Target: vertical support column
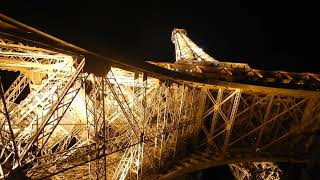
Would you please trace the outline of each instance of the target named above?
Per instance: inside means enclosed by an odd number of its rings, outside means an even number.
[[[1,125],[0,130],[1,140],[3,143],[4,139],[2,136],[2,131],[6,132],[6,123],[8,127],[10,136],[11,139],[10,139],[13,145],[14,153],[15,153],[14,156],[15,160],[14,161],[14,166],[20,166],[19,155],[17,147],[15,140],[15,138],[14,134],[10,120],[9,112],[8,111],[5,98],[4,95],[4,91],[2,83],[2,79],[0,75],[0,94],[3,106],[3,110],[1,108],[0,111],[5,111],[3,113],[5,117],[5,118],[4,122],[1,122],[0,127]],[[6,142],[2,144],[5,146],[10,144],[8,143],[10,142]],[[5,122],[6,120],[7,122]]]
[[[89,119],[90,115],[88,111],[89,111],[89,107],[88,105],[90,101],[89,102],[89,97],[86,92],[87,88],[87,84],[85,82],[84,85],[84,92],[85,98],[86,104],[85,102],[86,108],[86,125],[87,135],[86,139],[87,145],[90,145],[89,141],[90,137],[90,126],[89,122],[90,123]],[[89,179],[91,179],[91,162],[88,162],[88,169]],[[88,153],[87,158],[90,159],[90,155]],[[90,79],[92,78],[87,78]]]
[[[106,180],[107,178],[107,165],[106,148],[106,123],[105,110],[106,112],[105,105],[105,94],[106,96],[105,91],[106,93],[105,88],[105,83],[104,85],[105,80],[103,79],[101,83],[102,87],[101,91],[102,105],[102,110],[103,126],[103,156],[104,178]]]
[[[96,149],[100,148],[99,147],[98,138],[98,106],[98,97],[97,99],[98,90],[97,85],[98,87],[97,78],[98,77],[94,77],[93,88],[94,93],[93,96],[93,114],[94,120],[93,118],[94,126],[94,140],[96,143]],[[94,171],[96,175],[96,178],[99,179],[99,159],[95,160],[95,169]],[[98,156],[100,154],[97,152],[96,156]]]
[[[133,81],[134,81],[133,85],[132,89],[133,87],[133,96],[132,103],[133,101],[132,109],[133,107],[132,111],[134,112],[135,109],[134,108],[138,106],[138,97],[136,96],[140,96],[136,93],[139,92],[139,73],[135,72],[134,74],[134,78]]]
[[[144,150],[144,140],[145,128],[147,121],[147,116],[146,112],[147,104],[147,90],[148,86],[147,79],[147,74],[145,73],[142,74],[143,86],[143,104],[142,102],[143,108],[143,118],[142,127],[142,131],[140,134],[140,142],[138,145],[136,164],[137,172],[137,179],[141,179],[143,171]]]
[[[95,155],[91,156],[96,156],[103,155],[103,157],[95,160],[94,162],[88,164],[89,166],[89,171],[98,179],[106,179],[106,175],[107,171],[106,166],[106,144],[105,146],[106,140],[106,130],[107,123],[106,125],[105,108],[105,99],[106,91],[104,82],[104,78],[92,76],[91,80],[92,84],[92,89],[90,95],[88,96],[86,108],[87,112],[87,124],[88,132],[87,137],[88,139],[93,138],[92,140],[95,141],[95,149],[101,149],[101,152],[97,151]],[[91,102],[93,104],[87,104]],[[98,133],[101,132],[101,134]],[[101,148],[102,145],[102,150]]]
[[[159,153],[159,165],[161,168],[163,161],[162,163],[163,157],[163,151],[165,136],[166,134],[164,132],[167,128],[168,109],[168,105],[169,101],[168,102],[169,87],[165,87],[165,105],[164,112],[160,114],[162,115],[163,113],[163,122],[160,134],[161,134],[160,146]]]
[[[185,107],[183,107],[185,100],[185,91],[188,91],[186,90],[184,85],[182,85],[181,89],[182,89],[179,108],[177,118],[177,123],[173,124],[177,127],[180,127],[180,123],[183,109]],[[173,158],[175,158],[176,152],[178,141],[179,140],[183,141],[185,139],[178,139],[180,138],[181,128],[176,129],[173,133],[172,131],[174,137],[173,138],[173,142],[174,140],[172,149],[173,151]]]
[[[274,95],[271,95],[271,97],[269,101],[268,106],[266,110],[265,116],[264,116],[262,124],[264,124],[267,120],[269,117],[270,111],[273,103]],[[257,141],[256,146],[256,148],[259,148],[261,139],[262,137],[265,126],[263,126],[260,131]]]
[[[146,105],[147,101],[147,92],[146,94],[147,90],[147,74],[145,73],[143,73],[143,91],[144,89],[143,94],[143,126],[142,128],[143,130],[142,129],[143,133],[145,130],[145,126],[147,122],[146,121],[146,113],[147,103]]]
[[[194,126],[195,128],[193,129],[195,129],[192,136],[192,146],[195,146],[198,142],[199,144],[199,134],[198,136],[199,131],[201,128],[203,124],[202,124],[203,122],[202,121],[206,106],[207,96],[206,90],[205,89],[201,89],[200,91],[199,89],[198,99],[198,103],[197,101],[198,106],[199,107],[195,108],[196,113],[195,117],[195,121],[196,121]]]
[[[218,113],[220,106],[220,104],[222,100],[223,96],[223,89],[220,88],[218,91],[217,99],[215,104],[213,104],[214,108],[214,110],[212,118],[211,125],[209,133],[208,142],[209,145],[213,145],[213,139],[211,137],[214,135],[217,122],[219,115],[219,111]],[[209,91],[208,93],[210,93]]]
[[[196,119],[197,123],[196,128],[198,130],[201,128],[202,124],[202,122],[201,122],[205,109],[206,105],[207,95],[204,89],[201,89],[198,96],[199,96],[198,99],[198,110],[196,114]]]
[[[162,137],[161,132],[162,134],[161,128],[162,114],[163,112],[161,108],[162,104],[161,104],[163,99],[162,95],[164,87],[163,86],[159,86],[157,97],[158,98],[156,102],[159,104],[156,106],[157,110],[156,109],[157,114],[156,125],[156,133],[154,142],[154,157],[159,160],[159,162],[158,166],[160,166],[161,158],[161,153],[160,153],[162,141]]]
[[[234,123],[237,111],[239,105],[241,93],[239,88],[238,90],[237,88],[235,96],[233,103],[232,110],[230,116],[229,121],[226,122],[226,132],[224,142],[223,150],[223,154],[225,153],[228,146],[229,140],[230,142],[230,138],[232,131],[232,130]]]

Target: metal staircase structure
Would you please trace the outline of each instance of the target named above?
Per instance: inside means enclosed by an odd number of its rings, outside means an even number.
[[[313,161],[313,153],[318,145],[314,135],[320,130],[320,73],[294,73],[282,71],[267,71],[250,68],[248,64],[240,63],[220,62],[206,53],[191,40],[184,29],[174,29],[172,33],[172,41],[175,45],[176,63],[160,62],[150,62],[149,66],[137,67],[108,59],[60,40],[2,15],[0,15],[0,68],[2,72],[7,71],[14,72],[16,78],[12,83],[1,77],[0,129],[0,178],[12,178],[21,177],[35,179],[173,179],[184,174],[216,166],[228,164],[232,173],[236,179],[280,179],[282,172],[276,162],[292,162],[307,163]],[[105,61],[106,71],[103,75],[86,70],[85,59],[87,64],[95,60]]]

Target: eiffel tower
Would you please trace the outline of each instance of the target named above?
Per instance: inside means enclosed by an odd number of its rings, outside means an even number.
[[[150,62],[143,66],[126,64],[97,54],[68,43],[0,14],[0,68],[1,72],[0,135],[0,178],[16,179],[174,179],[186,174],[221,165],[228,165],[235,179],[280,179],[282,171],[277,164],[284,162],[309,164],[314,162],[318,144],[316,136],[320,127],[320,97],[318,92],[320,85],[320,75],[315,73],[302,73],[279,71],[268,71],[252,68],[246,63],[223,62],[213,58],[191,40],[184,29],[173,29],[171,39],[175,47],[176,62]],[[104,62],[98,69],[94,61]]]

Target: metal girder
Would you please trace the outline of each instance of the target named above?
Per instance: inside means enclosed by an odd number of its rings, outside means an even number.
[[[67,81],[65,86],[61,90],[57,89],[56,93],[58,96],[56,102],[52,103],[52,106],[39,125],[35,134],[31,135],[26,146],[21,152],[20,162],[23,161],[28,152],[33,144],[37,141],[42,141],[41,145],[38,144],[39,151],[41,152],[50,137],[61,120],[63,116],[81,88],[81,83],[79,87],[73,87],[76,89],[71,89],[78,80],[82,81],[82,76],[80,73],[84,65],[84,60],[82,60],[74,73],[70,77],[66,78]],[[55,113],[58,115],[56,117],[52,118]],[[38,154],[37,150],[35,154]]]
[[[219,153],[212,151],[198,150],[176,161],[168,167],[164,169],[158,174],[150,174],[150,178],[159,179],[179,179],[182,175],[199,171],[210,168],[228,164],[230,166],[235,167],[239,167],[236,174],[235,179],[238,177],[242,177],[250,179],[268,179],[278,179],[282,172],[278,166],[274,163],[269,161],[280,162],[303,163],[309,161],[311,157],[302,156],[298,156],[284,157],[284,154],[270,157],[267,153],[249,153],[247,154],[240,151],[239,152],[235,152],[235,156],[230,156],[227,158],[220,158]]]
[[[19,161],[17,160],[21,157],[19,157],[19,151],[16,144],[15,135],[13,131],[10,116],[8,110],[3,87],[2,82],[2,78],[0,75],[0,96],[2,104],[2,106],[0,110],[0,115],[5,117],[3,121],[4,122],[0,122],[0,126],[1,144],[1,154],[0,158],[3,159],[2,154],[3,156],[4,151],[8,150],[14,152],[13,157],[12,168],[16,168],[16,167],[21,165]],[[2,168],[3,164],[6,160],[4,162],[0,162],[0,178],[3,178],[5,175]],[[8,143],[12,143],[11,148],[10,146],[5,147],[4,145],[10,144]]]
[[[8,103],[8,105],[9,110],[11,106],[19,96],[25,88],[29,83],[29,79],[23,74],[20,74],[16,79],[10,86],[4,94],[4,98],[5,98],[7,105]]]

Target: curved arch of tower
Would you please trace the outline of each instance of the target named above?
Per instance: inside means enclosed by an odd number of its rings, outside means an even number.
[[[171,40],[175,47],[176,63],[148,62],[154,65],[143,68],[112,61],[106,63],[106,73],[98,74],[86,70],[86,65],[94,58],[107,61],[104,57],[67,43],[1,15],[0,20],[0,68],[1,72],[0,133],[0,178],[67,179],[83,178],[88,179],[167,179],[214,166],[228,164],[233,175],[238,179],[280,179],[281,169],[277,166],[277,162],[296,162],[307,163],[311,161],[314,150],[317,145],[313,134],[319,130],[320,114],[320,73],[299,73],[280,71],[266,71],[252,68],[244,63],[235,63],[218,61],[205,52],[194,43],[183,29],[173,29]],[[10,81],[8,74],[16,79]]]

